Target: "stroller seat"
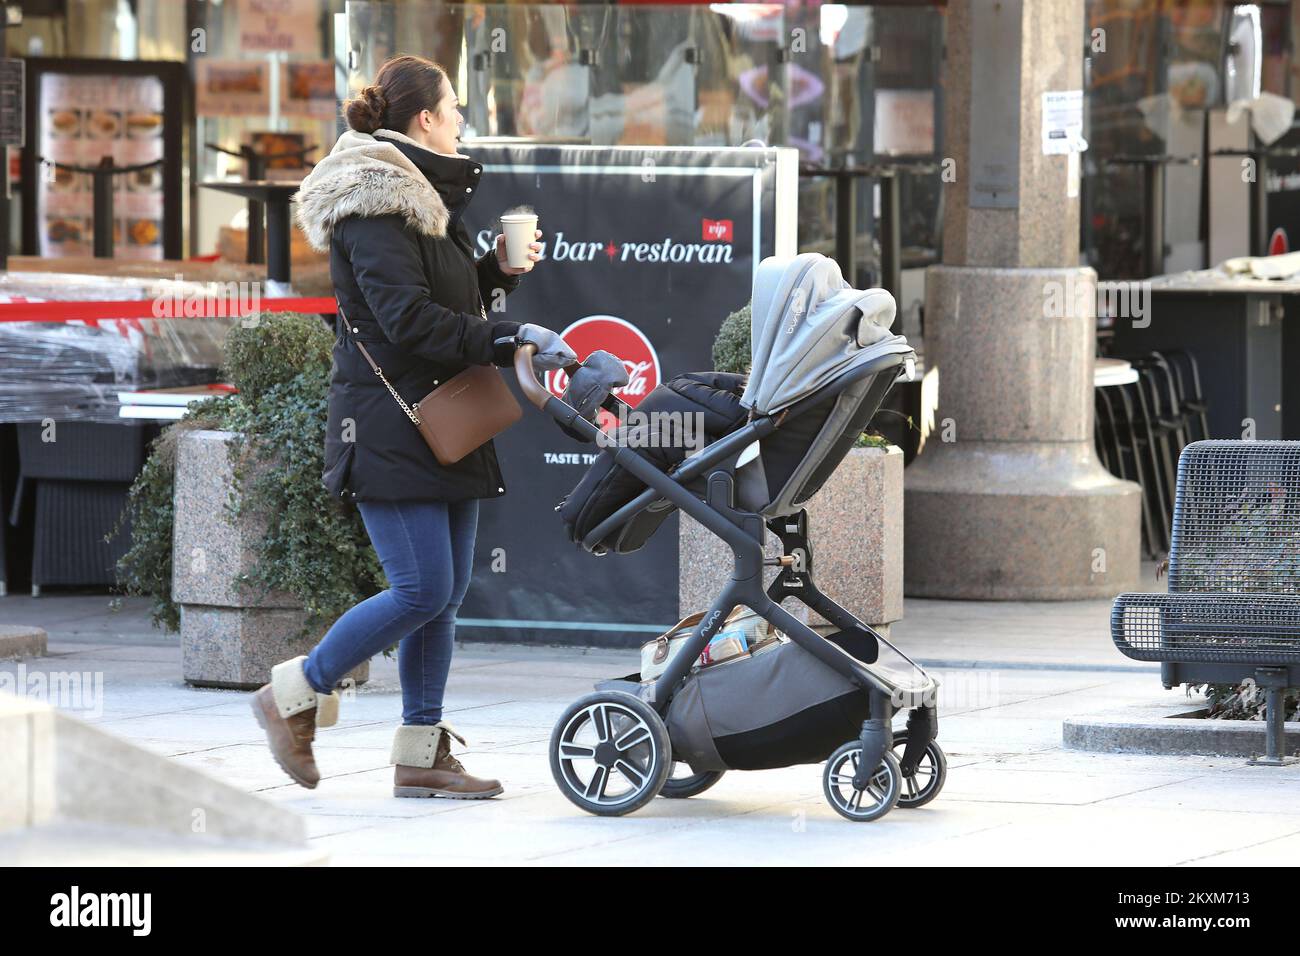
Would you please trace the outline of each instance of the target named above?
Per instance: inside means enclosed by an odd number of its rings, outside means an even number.
[[[886,325],[871,346],[854,350],[852,364],[801,401],[789,404],[773,417],[775,429],[757,442],[757,451],[739,454],[713,467],[733,475],[736,506],[769,519],[794,514],[810,501],[842,461],[875,414],[900,373],[914,362],[914,353],[904,337],[890,334]],[[622,483],[605,485],[606,499],[586,512],[589,524],[577,517],[598,483],[592,478],[617,468],[608,449],[560,506],[572,539],[594,554],[629,553],[642,547],[677,507],[658,495],[645,496],[645,484],[628,477]],[[703,501],[707,495],[707,475],[691,473],[690,464],[709,449],[705,448],[681,456],[667,473],[684,479],[683,485]],[[872,289],[872,311],[846,317],[845,326],[856,342],[861,334],[857,326],[877,321],[892,322],[893,310],[882,308]],[[729,428],[710,435],[719,441],[743,425],[749,417],[742,395]],[[725,373],[693,373],[718,377]]]

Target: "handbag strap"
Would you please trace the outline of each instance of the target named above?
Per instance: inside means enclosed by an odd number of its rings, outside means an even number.
[[[401,407],[412,423],[418,427],[422,424],[414,411],[401,397],[386,377],[382,370],[359,339],[353,338],[352,341],[359,350],[369,365],[386,387],[394,399]],[[355,332],[345,314],[340,303],[336,300],[338,314],[344,325],[345,330]]]

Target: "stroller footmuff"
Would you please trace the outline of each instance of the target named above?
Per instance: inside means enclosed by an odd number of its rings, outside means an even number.
[[[682,374],[655,388],[637,407],[632,424],[619,426],[608,439],[612,444],[604,449],[571,493],[557,507],[570,540],[579,544],[594,528],[646,488],[645,483],[616,463],[614,449],[622,446],[644,450],[645,457],[663,472],[682,461],[693,448],[699,448],[737,429],[745,420],[746,412],[740,403],[745,383],[745,376],[718,372],[699,372]],[[668,501],[661,507],[648,511],[617,529],[617,533],[593,548],[597,552],[629,553],[640,548],[675,509]]]
[[[684,797],[704,792],[730,770],[753,770],[823,762],[823,795],[839,815],[854,821],[876,820],[896,807],[920,807],[936,797],[945,782],[946,762],[939,744],[935,681],[903,653],[816,587],[805,505],[847,454],[898,377],[912,377],[915,355],[903,337],[890,333],[895,304],[888,292],[851,290],[833,261],[814,253],[761,262],[754,281],[751,372],[746,380],[711,372],[680,376],[645,398],[637,411],[687,409],[704,414],[706,447],[688,454],[684,443],[625,441],[607,447],[559,509],[570,538],[595,552],[627,552],[641,546],[673,509],[682,510],[731,547],[735,570],[689,632],[664,635],[671,650],[649,673],[604,682],[562,713],[551,736],[550,761],[554,779],[568,800],[594,815],[622,815],[659,796]],[[524,394],[571,433],[596,441],[599,429],[538,383],[525,345],[515,357]],[[736,607],[748,607],[783,635],[741,648],[726,623]],[[798,599],[831,625],[820,634],[781,606]],[[768,533],[782,541],[780,558],[764,556]],[[779,565],[779,576],[764,590],[763,565]],[[617,439],[647,438],[632,433],[645,424],[618,430]],[[731,650],[723,659],[711,652],[716,637]],[[611,396],[601,406],[623,414],[627,408]],[[906,709],[906,728],[894,729],[892,719]]]

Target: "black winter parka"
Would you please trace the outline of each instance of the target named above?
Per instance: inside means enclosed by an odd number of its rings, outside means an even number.
[[[503,318],[504,298],[519,282],[502,271],[492,248],[478,259],[461,218],[482,177],[482,164],[467,156],[436,153],[395,132],[380,129],[373,136],[348,130],[302,184],[296,196],[296,217],[314,247],[329,251],[331,275],[340,310],[330,386],[323,480],[331,493],[348,501],[455,500],[496,497],[506,490],[492,442],[449,467],[439,464],[409,419],[355,346],[360,340],[404,400],[411,405],[471,364],[510,364],[514,347],[493,343],[514,336],[519,324]]]

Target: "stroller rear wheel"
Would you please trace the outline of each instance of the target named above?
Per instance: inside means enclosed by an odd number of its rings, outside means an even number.
[[[637,697],[616,690],[591,694],[571,704],[557,722],[550,740],[550,764],[555,781],[566,798],[590,814],[616,816],[633,812],[652,800],[662,788],[672,768],[671,746],[665,725],[656,711]]]
[[[937,741],[930,741],[913,774],[903,777],[903,783],[898,802],[900,808],[917,808],[929,803],[938,795],[946,781],[946,756]],[[907,733],[894,734],[893,753],[901,762],[908,740]]]
[[[692,797],[704,792],[716,784],[726,771],[705,771],[697,773],[691,772],[688,765],[675,762],[672,766],[670,773],[660,792],[661,797],[679,799]],[[679,768],[685,768],[686,772],[680,776],[675,775]]]
[[[823,775],[823,788],[827,801],[842,817],[857,822],[870,822],[884,816],[898,803],[901,789],[902,776],[897,759],[891,752],[885,752],[881,763],[870,780],[865,790],[857,790],[852,779],[857,771],[862,749],[860,741],[853,740],[837,749],[826,762]]]

